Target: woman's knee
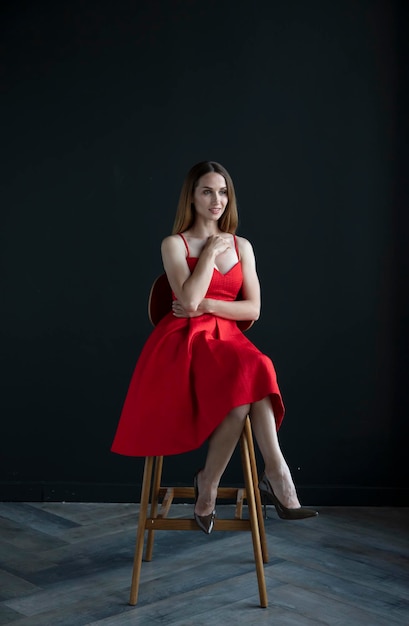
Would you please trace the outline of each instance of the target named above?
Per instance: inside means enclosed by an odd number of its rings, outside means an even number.
[[[270,396],[265,396],[262,400],[252,403],[249,410],[250,418],[264,412],[273,412],[273,408]]]

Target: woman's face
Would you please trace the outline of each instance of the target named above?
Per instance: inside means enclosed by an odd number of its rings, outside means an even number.
[[[226,182],[223,176],[213,171],[202,176],[199,180],[194,190],[193,198],[193,202],[197,216],[200,216],[206,219],[216,221],[221,217],[224,212],[228,202],[228,195]]]

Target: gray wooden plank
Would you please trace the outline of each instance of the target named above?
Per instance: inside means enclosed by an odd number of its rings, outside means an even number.
[[[266,570],[266,575],[301,588],[314,591],[322,597],[332,599],[363,610],[373,615],[373,620],[377,617],[384,619],[399,619],[401,624],[409,623],[409,603],[404,599],[391,593],[385,592],[381,593],[377,590],[365,584],[355,582],[339,576],[335,573],[331,575],[326,572],[322,572],[312,568],[308,568],[304,565],[287,561],[280,562],[271,570]]]
[[[5,504],[0,502],[0,516],[18,523],[22,523],[25,527],[40,531],[52,535],[56,535],[61,534],[70,528],[78,526],[78,523],[56,514],[39,509],[29,504],[21,503],[9,503]]]
[[[38,590],[37,587],[26,580],[3,570],[0,570],[0,600],[2,601],[20,596]]]
[[[0,519],[1,527],[1,544],[6,543],[29,551],[34,550],[39,551],[57,547],[65,546],[65,541],[60,538],[56,537],[45,532],[41,532],[31,528],[21,521],[17,522],[3,517]]]
[[[16,575],[25,577],[29,579],[31,573],[56,566],[56,564],[50,557],[45,555],[44,552],[26,550],[15,545],[5,543],[0,541],[0,568]]]
[[[21,617],[20,614],[19,614],[10,608],[6,606],[2,606],[0,603],[0,625],[12,624],[13,622]]]

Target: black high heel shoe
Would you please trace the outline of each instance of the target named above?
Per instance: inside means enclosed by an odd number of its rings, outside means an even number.
[[[262,504],[264,505],[264,510],[265,518],[267,518],[266,507],[267,504],[273,504],[279,517],[282,519],[291,520],[297,520],[317,516],[318,512],[314,510],[302,507],[294,508],[286,508],[277,498],[268,479],[264,473],[259,483],[259,487],[260,491]]]
[[[206,534],[210,534],[212,531],[214,525],[214,521],[216,514],[215,508],[210,514],[203,516],[198,515],[194,511],[194,517],[197,524],[202,531]],[[201,470],[195,474],[194,479],[195,501],[195,505],[198,499],[199,494],[198,487],[198,475]]]

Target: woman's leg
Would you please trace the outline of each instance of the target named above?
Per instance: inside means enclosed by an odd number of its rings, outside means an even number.
[[[243,429],[245,420],[249,412],[250,405],[243,405],[233,409],[211,435],[208,446],[208,451],[204,468],[199,474],[197,478],[199,495],[195,508],[195,513],[200,516],[205,516],[210,514],[214,510],[217,493],[217,489],[222,475],[225,470],[239,439]]]
[[[250,415],[253,431],[265,463],[265,473],[271,485],[278,500],[287,508],[298,508],[300,505],[290,471],[280,448],[276,428],[275,420],[270,398],[267,397],[262,400],[251,404]]]

